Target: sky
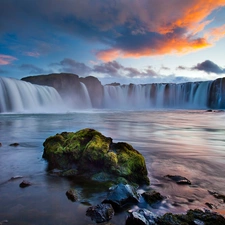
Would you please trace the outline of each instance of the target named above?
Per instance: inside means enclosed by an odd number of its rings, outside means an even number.
[[[165,83],[171,82],[175,83],[204,80],[213,80],[225,76],[225,0],[118,0],[0,0],[0,76],[19,79],[23,77],[54,73],[74,73],[81,77],[95,76],[104,84],[115,82],[123,84],[135,83],[139,84],[160,82]]]

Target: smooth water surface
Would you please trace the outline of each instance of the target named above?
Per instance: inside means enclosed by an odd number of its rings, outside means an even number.
[[[42,144],[47,137],[66,131],[77,131],[84,128],[93,128],[99,130],[103,135],[112,137],[114,142],[123,141],[129,143],[144,155],[148,169],[151,182],[150,188],[157,190],[166,197],[162,203],[151,207],[140,202],[139,207],[147,207],[155,213],[160,214],[167,212],[174,212],[181,213],[190,208],[207,208],[206,201],[215,205],[215,210],[225,215],[225,207],[220,200],[216,199],[207,192],[212,190],[225,195],[225,112],[187,111],[93,111],[62,114],[0,114],[0,159],[0,221],[8,219],[10,225],[45,225],[71,224],[80,225],[95,224],[85,214],[88,207],[100,203],[106,197],[106,190],[102,187],[90,185],[86,182],[49,175],[46,169],[48,164],[42,158],[43,148]],[[180,186],[165,178],[166,174],[186,176],[192,182],[192,186]],[[69,201],[64,193],[71,187],[76,188],[80,193],[80,201],[76,202]],[[126,213],[121,213],[114,216],[111,223],[115,225],[125,224]],[[24,179],[32,182],[32,186],[22,189],[18,186]],[[15,147],[9,145],[16,142],[20,145]],[[150,187],[143,187],[139,191],[140,193]],[[22,178],[10,179],[17,176],[22,176]]]

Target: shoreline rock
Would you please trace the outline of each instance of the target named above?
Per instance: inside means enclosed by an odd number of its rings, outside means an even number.
[[[106,137],[99,132],[93,129],[86,128],[75,133],[73,132],[66,132],[47,138],[43,144],[44,148],[43,158],[45,158],[48,162],[49,170],[56,169],[63,170],[62,175],[65,176],[71,176],[82,175],[95,180],[99,177],[99,181],[104,181],[111,180],[116,184],[121,182],[121,178],[126,183],[135,183],[139,185],[149,185],[150,183],[148,176],[144,157],[128,143],[123,142],[113,143],[112,138]]]
[[[99,204],[96,206],[92,206],[88,208],[86,212],[86,216],[92,217],[90,218],[97,223],[100,223],[109,221],[113,217],[114,213],[114,212],[113,208],[111,204]]]
[[[107,198],[101,203],[110,203],[113,207],[115,211],[119,211],[120,210],[126,205],[134,204],[139,202],[139,196],[134,188],[134,187],[131,186],[127,184],[126,185],[122,184],[119,184],[115,186],[110,188]]]

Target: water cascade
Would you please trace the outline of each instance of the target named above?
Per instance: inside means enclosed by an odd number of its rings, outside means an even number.
[[[26,112],[30,113],[35,112],[55,112],[59,111],[59,108],[62,107],[63,103],[61,98],[57,91],[54,88],[45,86],[35,85],[28,82],[18,80],[9,78],[0,77],[0,113],[11,112]]]
[[[130,109],[140,109],[163,108],[168,108],[191,109],[205,109],[209,108],[218,109],[225,109],[225,79],[218,79],[214,81],[196,82],[192,82],[177,84],[165,84],[163,83],[153,84],[136,85],[132,84],[119,86],[121,85],[112,86],[114,85],[108,85],[104,86],[104,93],[102,107],[105,108]]]
[[[65,82],[67,81],[62,79],[57,84],[59,88],[57,93],[56,89],[50,87],[32,84],[28,82],[12,79],[0,77],[0,112],[60,112],[75,111],[79,110],[96,108],[103,109],[136,110],[161,109],[167,108],[170,109],[225,109],[225,78],[221,78],[213,81],[197,82],[191,82],[178,84],[168,83],[140,84],[121,85],[117,84],[107,85],[103,86],[100,84],[93,89],[93,85],[88,85],[78,80],[77,78],[76,82]],[[60,86],[64,82],[64,87]]]

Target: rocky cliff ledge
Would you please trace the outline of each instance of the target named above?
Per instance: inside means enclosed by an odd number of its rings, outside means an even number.
[[[42,85],[54,87],[59,93],[63,99],[74,98],[74,96],[78,96],[82,93],[81,89],[83,88],[81,83],[84,83],[86,87],[89,94],[92,105],[92,107],[97,108],[101,106],[103,95],[103,87],[100,81],[96,78],[92,76],[87,76],[89,77],[82,78],[77,75],[69,73],[62,73],[58,74],[56,73],[52,73],[54,74],[45,75],[31,76],[22,78],[23,81],[26,81],[31,83],[34,84]]]

